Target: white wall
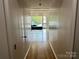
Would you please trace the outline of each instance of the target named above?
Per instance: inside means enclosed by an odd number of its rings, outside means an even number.
[[[4,11],[3,0],[0,0],[0,59],[9,59],[9,54],[8,47],[7,36],[6,27],[5,18]]]
[[[53,39],[50,39],[51,42],[53,47],[58,59],[71,59],[71,57],[66,53],[70,53],[72,50],[73,46],[74,32],[75,22],[75,18],[76,12],[75,14],[76,10],[76,1],[78,0],[63,0],[63,2],[61,8],[59,8],[59,13],[58,11],[59,17],[59,21],[58,19],[60,26],[60,28],[56,30],[50,30],[49,33],[49,38],[53,37],[51,38]],[[51,36],[52,35],[54,36]]]
[[[78,0],[78,5],[77,12],[76,25],[75,31],[76,29],[75,33],[75,37],[74,44],[74,49],[73,49],[75,53],[76,51],[76,57],[72,58],[75,59],[79,59],[79,2]]]

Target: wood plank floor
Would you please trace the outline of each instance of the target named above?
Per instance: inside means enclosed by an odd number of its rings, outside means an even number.
[[[34,44],[33,42],[30,50],[28,54],[26,59],[55,59],[55,58],[50,47],[48,43],[44,42],[41,42],[37,43],[39,42],[34,42]]]

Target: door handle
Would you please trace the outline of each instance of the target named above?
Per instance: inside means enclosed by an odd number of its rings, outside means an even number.
[[[27,36],[23,36],[23,38],[27,38]]]

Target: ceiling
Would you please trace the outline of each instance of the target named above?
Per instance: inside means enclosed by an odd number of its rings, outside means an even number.
[[[18,2],[20,6],[20,7],[27,8],[32,8],[33,9],[37,8],[40,9],[38,8],[45,9],[43,8],[48,9],[53,8],[57,8],[61,7],[62,1],[63,0],[18,0]]]

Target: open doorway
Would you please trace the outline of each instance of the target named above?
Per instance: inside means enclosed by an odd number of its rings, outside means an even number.
[[[25,36],[27,36],[27,39],[30,41],[35,41],[33,42],[38,41],[36,42],[46,41],[47,39],[47,30],[46,26],[47,26],[46,16],[26,16],[24,20],[24,27],[25,25],[24,29],[26,33],[25,32]]]

